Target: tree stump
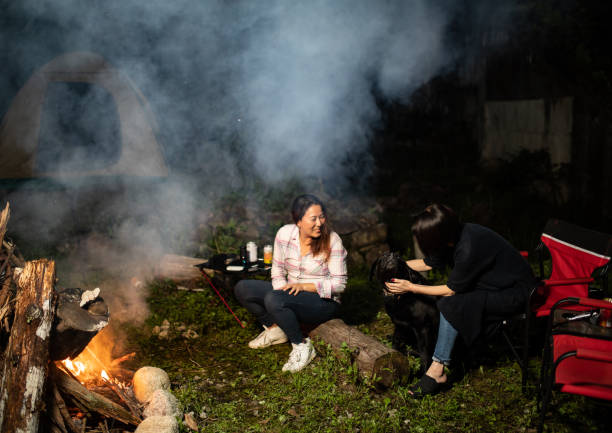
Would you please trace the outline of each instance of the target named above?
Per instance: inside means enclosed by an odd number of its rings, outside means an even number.
[[[55,304],[53,285],[55,280],[55,263],[45,259],[27,262],[17,281],[18,292],[16,296],[15,313],[4,361],[2,380],[0,388],[0,431],[36,433],[38,429],[39,417],[48,367],[50,335],[54,316]]]
[[[403,354],[386,346],[373,337],[364,334],[355,328],[347,325],[340,319],[333,319],[318,326],[308,333],[311,337],[319,338],[330,345],[337,357],[345,356],[347,349],[355,362],[359,372],[362,376],[374,381],[377,386],[385,388],[391,386],[394,381],[404,378],[410,371],[408,360]],[[345,349],[343,349],[343,343],[347,344]]]

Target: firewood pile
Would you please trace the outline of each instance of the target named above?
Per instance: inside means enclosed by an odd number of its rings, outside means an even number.
[[[47,259],[25,261],[14,244],[5,236],[11,211],[8,204],[0,214],[0,432],[26,432],[79,433],[88,432],[117,433],[134,431],[143,419],[144,402],[138,400],[131,384],[133,373],[119,365],[131,356],[124,356],[105,365],[88,346],[91,339],[108,324],[110,317],[106,304],[99,294],[99,290],[64,289],[56,288],[55,262]],[[61,361],[69,358],[73,360],[82,352],[93,356],[95,368],[104,371],[102,378],[83,380],[69,368],[71,361]]]

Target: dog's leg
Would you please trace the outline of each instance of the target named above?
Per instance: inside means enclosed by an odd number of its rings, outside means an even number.
[[[406,348],[407,344],[405,335],[405,331],[400,326],[396,325],[394,328],[394,331],[392,339],[392,348],[406,355]]]
[[[399,318],[397,313],[399,309],[398,297],[394,296],[385,296],[384,301],[385,312],[387,313],[394,325],[394,331],[392,337],[392,347],[393,349],[405,354],[407,339],[407,329],[402,324],[401,316]]]
[[[433,344],[431,344],[436,342],[432,340],[432,332],[429,327],[424,325],[417,330],[415,332],[417,339],[417,350],[421,361],[423,372],[427,370],[432,361],[433,349]]]

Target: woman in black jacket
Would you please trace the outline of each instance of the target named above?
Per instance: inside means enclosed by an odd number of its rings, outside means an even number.
[[[411,230],[425,256],[424,259],[409,260],[406,264],[416,271],[425,271],[450,265],[451,271],[446,284],[437,286],[418,285],[406,280],[394,279],[386,284],[390,292],[398,294],[409,292],[440,296],[437,304],[440,311],[440,320],[438,337],[431,365],[412,390],[416,395],[435,394],[447,380],[443,368],[450,363],[452,351],[457,335],[461,335],[468,347],[481,332],[483,320],[488,315],[496,316],[510,314],[521,311],[527,301],[529,289],[535,285],[535,279],[529,265],[516,249],[498,234],[487,228],[477,224],[461,223],[452,209],[441,204],[432,204],[416,217]]]

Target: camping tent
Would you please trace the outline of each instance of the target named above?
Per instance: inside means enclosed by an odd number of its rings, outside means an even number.
[[[85,52],[73,52],[61,55],[45,65],[34,74],[17,94],[0,125],[0,179],[55,178],[91,176],[167,176],[168,172],[156,134],[156,124],[143,95],[123,76],[99,55]]]

